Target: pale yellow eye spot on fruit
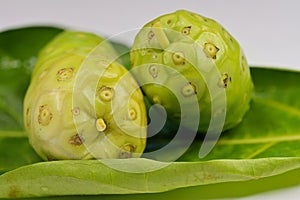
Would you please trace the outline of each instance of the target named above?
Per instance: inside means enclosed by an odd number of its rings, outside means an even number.
[[[208,57],[213,58],[211,59],[216,59],[217,52],[219,51],[219,48],[217,47],[213,44],[209,42],[207,43],[205,43],[204,46],[204,51]]]
[[[129,109],[128,113],[130,121],[131,120],[135,120],[137,117],[137,113],[135,109],[134,108],[130,108],[132,109]]]
[[[183,52],[175,52],[174,54],[173,52],[172,58],[175,65],[178,65],[185,64],[185,57]]]
[[[49,124],[53,117],[53,115],[51,111],[49,106],[47,105],[43,105],[39,107],[38,123],[43,126],[47,126]]]
[[[75,107],[72,109],[72,113],[74,116],[78,116],[80,113],[80,108],[79,107]]]
[[[102,118],[100,118],[96,120],[96,129],[100,132],[102,132],[106,130],[107,126],[105,122]]]
[[[182,87],[181,92],[183,96],[187,97],[197,94],[196,87],[190,82],[188,83]]]
[[[106,86],[103,86],[99,89],[98,94],[99,98],[103,101],[111,101],[114,95],[114,89]]]

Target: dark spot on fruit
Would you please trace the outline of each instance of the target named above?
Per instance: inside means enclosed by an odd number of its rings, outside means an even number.
[[[218,81],[218,86],[223,88],[227,88],[228,86],[228,79],[231,83],[232,80],[230,76],[229,78],[229,76],[227,73],[223,73],[219,82]]]
[[[183,33],[181,34],[188,35],[190,34],[191,26],[187,26],[183,28],[181,32]]]
[[[69,144],[76,146],[79,146],[83,144],[84,140],[83,138],[78,135],[80,134],[77,134],[73,136],[69,139]]]
[[[62,68],[64,69],[60,69],[57,73],[56,75],[57,81],[65,81],[71,79],[73,76],[74,69],[72,68]]]
[[[132,145],[130,144],[126,144],[122,146],[121,149],[120,153],[119,154],[119,158],[125,159],[126,158],[131,158],[133,153],[134,152],[136,148]]]
[[[49,124],[53,117],[53,115],[49,106],[47,105],[43,105],[39,107],[38,123],[43,126],[47,126]]]
[[[59,160],[55,158],[52,156],[48,155],[46,156],[48,161],[54,161]]]
[[[18,196],[18,195],[20,192],[16,186],[10,186],[9,189],[8,193],[8,197],[13,198],[19,197]]]
[[[26,111],[26,125],[29,129],[31,123],[31,119],[30,108],[27,108]]]
[[[148,34],[148,40],[150,40],[156,35],[152,32],[154,31],[150,31]]]

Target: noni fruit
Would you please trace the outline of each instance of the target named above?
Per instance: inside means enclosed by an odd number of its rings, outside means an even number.
[[[217,116],[224,115],[222,127],[223,131],[231,128],[240,123],[244,115],[249,108],[250,101],[253,88],[250,71],[244,54],[239,44],[219,23],[213,20],[185,10],[179,10],[179,11],[161,16],[147,23],[139,32],[136,37],[130,54],[131,60],[132,70],[146,95],[153,104],[158,104],[164,107],[168,115],[168,118],[176,122],[181,122],[187,119],[183,125],[187,127],[191,126],[193,120],[199,119],[199,123],[197,122],[196,130],[200,132],[206,132],[210,126],[211,130],[215,129],[210,123],[215,120],[220,121]],[[197,104],[192,103],[197,100]]]
[[[25,96],[24,109],[24,121],[31,145],[44,160],[75,159],[90,159],[139,157],[144,150],[146,143],[146,132],[147,118],[143,96],[135,80],[117,60],[117,56],[112,46],[102,38],[96,35],[88,33],[71,31],[65,31],[52,40],[40,53],[33,72],[30,85]]]

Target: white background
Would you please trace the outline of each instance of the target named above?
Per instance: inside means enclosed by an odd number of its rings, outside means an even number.
[[[33,0],[21,1],[23,0],[0,0],[0,31],[30,25],[53,25],[97,33],[106,36],[114,35],[126,31],[139,28],[149,21],[160,15],[172,12],[181,9],[186,9],[214,19],[223,25],[240,43],[245,53],[250,65],[272,67],[288,68],[300,70],[299,58],[300,60],[300,1],[296,0],[180,0],[97,0],[68,0],[53,0],[49,1]],[[243,198],[244,199],[284,199],[282,198],[296,199],[300,198],[300,186],[297,187],[275,191]],[[130,45],[134,38],[124,38],[123,41]]]

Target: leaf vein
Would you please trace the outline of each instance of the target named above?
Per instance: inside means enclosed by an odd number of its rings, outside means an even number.
[[[272,147],[274,145],[278,143],[276,142],[271,142],[273,143],[268,143],[264,145],[260,148],[258,149],[247,157],[246,158],[246,159],[250,159],[255,157],[260,154]]]
[[[300,142],[300,133],[297,133],[297,135],[283,136],[274,137],[270,138],[255,138],[237,139],[223,139],[219,140],[218,145],[226,145],[243,144],[257,144],[262,143],[279,142],[297,141],[299,140]]]

